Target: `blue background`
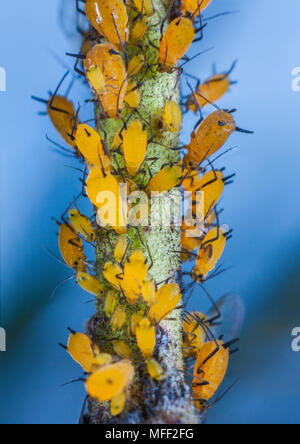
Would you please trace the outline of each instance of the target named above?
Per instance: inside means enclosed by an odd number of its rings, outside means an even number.
[[[240,60],[232,76],[238,83],[219,105],[229,108],[238,107],[236,116],[239,126],[255,129],[255,136],[234,134],[229,144],[241,147],[222,160],[228,170],[237,173],[235,184],[227,188],[223,203],[225,210],[221,220],[235,228],[234,236],[225,253],[224,264],[233,268],[209,283],[208,288],[217,298],[230,290],[240,294],[246,303],[247,315],[242,334],[241,351],[232,360],[228,381],[239,377],[240,381],[232,390],[209,414],[209,423],[299,423],[300,371],[300,355],[291,351],[291,330],[300,325],[299,268],[300,261],[299,152],[299,126],[300,94],[292,91],[291,69],[300,65],[300,4],[298,0],[290,0],[284,4],[278,0],[227,1],[215,0],[205,15],[227,10],[239,10],[239,13],[211,21],[205,33],[205,38],[191,53],[213,46],[211,51],[187,66],[187,71],[202,78],[210,76],[212,63],[216,61],[219,70],[226,70],[236,57]],[[66,283],[51,297],[55,283],[72,274],[48,254],[45,247],[57,253],[56,228],[49,218],[62,214],[66,205],[80,190],[76,172],[64,166],[73,162],[53,153],[44,137],[46,133],[59,140],[47,117],[38,117],[35,112],[44,108],[30,99],[31,94],[47,97],[47,89],[54,89],[65,70],[54,56],[53,52],[71,66],[63,53],[78,50],[77,35],[65,36],[58,19],[60,1],[19,0],[5,3],[1,16],[0,64],[7,71],[7,93],[0,93],[1,137],[1,325],[7,328],[8,352],[0,354],[0,423],[76,423],[85,391],[80,384],[59,388],[60,384],[80,376],[80,370],[56,344],[67,338],[66,326],[81,330],[93,310],[92,305],[85,303],[88,299],[72,281]],[[71,95],[75,103],[86,98],[87,90],[77,83]],[[194,122],[188,115],[185,120],[183,137],[187,139]],[[92,118],[92,108],[86,108],[86,116]],[[72,8],[73,0],[65,0]]]

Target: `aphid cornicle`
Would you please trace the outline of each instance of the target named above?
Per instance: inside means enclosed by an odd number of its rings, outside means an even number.
[[[104,110],[110,118],[114,118],[118,117],[124,106],[124,98],[126,94],[127,86],[127,76],[124,63],[116,47],[108,43],[95,45],[87,54],[84,62],[84,66],[87,78],[92,88],[97,95],[102,105]],[[99,79],[101,74],[104,80],[104,86],[99,90],[99,81],[94,82],[95,75],[91,76],[91,72],[97,71],[99,76],[95,78]]]
[[[77,281],[81,288],[87,292],[92,294],[99,298],[103,296],[104,294],[104,290],[102,286],[97,278],[84,272],[78,272],[77,275]]]
[[[89,373],[93,364],[96,355],[100,354],[100,350],[98,346],[92,342],[90,338],[86,334],[73,332],[70,335],[68,342],[67,349],[68,352],[75,361],[80,365],[81,365],[84,370]]]
[[[94,373],[87,379],[86,386],[87,391],[91,397],[103,402],[111,400],[123,393],[127,387],[131,384],[134,376],[134,367],[128,360],[122,360],[122,361],[112,364],[104,366]]]
[[[60,224],[59,229],[59,233],[58,237],[59,241],[59,248],[62,256],[65,262],[69,267],[73,268],[77,271],[84,271],[86,267],[84,263],[87,260],[84,254],[82,241],[78,235],[66,224]]]
[[[220,228],[214,226],[207,234],[203,239],[201,247],[198,252],[196,260],[196,265],[193,270],[192,274],[196,277],[196,279],[201,281],[205,279],[210,272],[215,268],[224,251],[226,244],[226,233]]]
[[[126,8],[123,0],[86,0],[85,3],[86,14],[92,26],[113,45],[120,49],[125,48],[128,38],[128,18]]]
[[[232,114],[222,110],[216,110],[207,117],[200,125],[197,130],[193,132],[190,143],[187,147],[187,153],[184,159],[186,164],[186,165],[195,166],[199,165],[222,147],[230,136],[236,129],[236,124]]]
[[[126,166],[127,171],[130,176],[135,176],[139,170],[145,159],[147,148],[147,134],[139,120],[134,120],[130,125],[123,133],[123,150]]]
[[[80,234],[87,240],[91,242],[95,241],[96,235],[93,226],[89,218],[86,216],[82,214],[76,209],[72,208],[69,212],[68,216],[72,226],[76,232],[77,231]]]
[[[195,31],[194,26],[192,22],[189,18],[184,17],[180,17],[175,19],[170,23],[161,39],[158,60],[159,67],[161,71],[170,71],[185,54],[191,45],[195,37]]]
[[[204,344],[198,354],[197,360],[194,369],[193,390],[193,394],[195,405],[198,409],[202,410],[210,399],[213,397],[223,381],[227,371],[229,360],[229,349],[224,347],[223,341],[211,341]]]
[[[75,134],[75,139],[76,145],[78,149],[84,158],[86,163],[90,168],[94,167],[108,172],[112,170],[112,166],[109,157],[105,151],[100,136],[93,128],[85,124],[81,124],[77,126]]]

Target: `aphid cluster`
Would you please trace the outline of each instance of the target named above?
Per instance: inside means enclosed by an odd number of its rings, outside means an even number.
[[[220,225],[218,204],[227,184],[231,183],[233,175],[226,177],[223,169],[215,169],[213,156],[221,150],[233,132],[238,130],[232,111],[218,108],[215,102],[225,95],[232,83],[229,77],[234,67],[226,73],[216,74],[205,82],[199,82],[182,106],[171,98],[164,103],[159,115],[146,119],[143,100],[144,84],[151,80],[159,81],[160,76],[177,76],[177,83],[183,74],[183,65],[189,61],[186,54],[193,43],[201,39],[204,27],[203,12],[212,0],[186,0],[171,2],[166,17],[160,17],[152,0],[77,0],[77,8],[80,14],[85,14],[91,28],[83,36],[84,40],[79,54],[70,54],[76,58],[75,71],[84,77],[91,90],[100,113],[97,130],[80,120],[79,112],[67,98],[58,94],[66,75],[48,100],[37,99],[47,104],[47,112],[56,129],[72,150],[62,147],[63,152],[77,157],[83,166],[82,192],[67,209],[60,222],[58,236],[60,253],[66,265],[73,269],[78,285],[96,298],[98,311],[102,316],[100,324],[88,323],[87,334],[71,332],[66,349],[84,371],[85,384],[88,395],[109,409],[113,417],[130,410],[136,402],[130,394],[135,381],[151,378],[158,383],[164,379],[166,370],[158,358],[158,333],[163,321],[171,322],[175,310],[182,312],[182,351],[187,367],[191,360],[195,361],[193,375],[190,384],[195,407],[204,411],[224,379],[229,361],[229,346],[234,338],[220,338],[224,300],[214,305],[213,316],[185,310],[192,289],[221,272],[219,262],[232,231]],[[181,229],[181,257],[183,261],[194,260],[191,271],[185,274],[190,276],[191,284],[177,284],[174,276],[163,282],[157,283],[151,275],[152,259],[145,228],[140,226],[131,227],[124,214],[119,189],[122,182],[129,192],[142,190],[149,196],[154,192],[167,192],[176,187],[191,193],[191,212],[194,221],[198,219],[197,204],[200,196],[204,196],[201,233],[195,223],[189,224],[184,220]],[[155,142],[162,150],[179,153],[178,138],[181,128],[183,108],[199,114],[200,118],[188,142],[182,149],[183,156],[176,161],[164,164],[153,174],[149,165],[159,159],[149,157],[149,147]],[[99,198],[100,192],[108,192],[115,196],[116,205],[114,222],[105,223],[108,203]],[[104,255],[105,260],[101,267],[86,258],[84,243],[92,245]],[[87,196],[95,211],[90,219],[78,209],[77,200]],[[107,121],[113,121],[114,135],[107,135],[105,127]],[[161,36],[157,42],[150,39],[159,28]],[[203,113],[210,105],[216,109],[204,118]],[[233,309],[238,310],[238,299],[230,300]],[[175,137],[173,145],[164,142],[165,135],[168,141]]]

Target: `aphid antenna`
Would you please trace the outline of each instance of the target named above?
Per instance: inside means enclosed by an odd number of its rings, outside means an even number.
[[[65,114],[70,115],[70,113],[69,112],[59,108],[53,107],[53,103],[58,93],[58,92],[64,81],[69,74],[69,69],[64,75],[57,86],[53,94],[50,99],[49,104],[48,106],[54,111],[60,112]]]
[[[67,148],[64,147],[53,140],[46,134],[45,139],[46,137],[46,140],[56,146],[59,150],[55,150],[57,151],[61,150],[62,151],[65,153],[71,155],[69,156],[75,158],[77,157],[75,153],[71,150]],[[60,154],[62,154],[61,152]]]
[[[57,283],[51,293],[50,298],[51,299],[53,298],[58,288],[63,284],[69,281],[74,279],[75,278],[75,274],[74,274],[70,276],[69,277],[62,280]]]
[[[224,390],[222,394],[220,394],[214,402],[208,405],[207,404],[207,409],[209,409],[216,405],[217,403],[223,399],[236,384],[239,380],[240,379],[236,379],[228,388]]]
[[[59,385],[60,388],[70,385],[74,383],[81,382],[85,382],[87,381],[83,378],[78,378],[76,379],[75,379],[66,383]]]
[[[129,60],[128,55],[125,48],[119,33],[115,20],[114,14],[112,12],[112,17],[115,30],[121,46],[122,50],[124,54],[125,63],[126,69],[127,72],[128,70]]]
[[[254,131],[244,129],[237,127],[236,126],[236,131],[242,133],[246,134],[250,134],[250,135],[254,134]]]
[[[209,48],[200,52],[195,55],[191,57],[186,61],[179,67],[181,69],[188,63],[194,60],[200,56],[214,49],[212,46],[211,48]]]
[[[67,346],[61,343],[57,343],[59,344],[57,345],[66,351],[68,350]]]
[[[217,14],[213,16],[207,17],[205,17],[204,21],[209,21],[214,19],[217,18],[222,17],[233,14],[240,13],[240,10],[234,10],[232,11],[227,11],[220,13]]]

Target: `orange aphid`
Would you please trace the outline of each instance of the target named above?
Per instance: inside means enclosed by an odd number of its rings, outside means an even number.
[[[74,128],[79,123],[78,118],[75,123],[76,116],[76,112],[74,108],[73,103],[63,96],[56,95],[54,98],[52,96],[49,100],[47,106],[47,112],[54,126],[66,143],[74,148],[76,144],[74,140],[71,136]]]
[[[181,4],[180,9],[183,13],[185,15],[189,14],[195,18],[199,15],[198,11],[203,12],[209,5],[212,1],[213,0],[181,0]]]
[[[148,19],[145,17],[141,17],[143,18],[139,18],[133,26],[131,35],[130,40],[130,42],[134,45],[135,45],[143,39],[147,31],[148,27]]]
[[[72,228],[77,232],[82,235],[85,239],[91,242],[95,241],[96,235],[93,226],[89,218],[86,216],[82,214],[76,209],[72,208],[69,212],[69,219],[71,223]]]
[[[80,287],[87,292],[94,295],[98,297],[98,298],[103,296],[104,292],[104,290],[98,279],[96,277],[83,272],[79,272],[78,274],[77,272],[77,281]]]
[[[132,58],[129,63],[128,68],[128,76],[134,76],[138,74],[144,65],[145,63],[145,59],[144,55],[140,53]]]
[[[83,244],[81,238],[66,224],[61,224],[59,228],[59,236],[58,234],[60,252],[65,262],[69,267],[73,268],[77,271],[82,271],[86,268],[84,264],[86,260],[83,250]]]
[[[89,373],[94,362],[95,356],[99,354],[100,350],[98,346],[92,342],[89,337],[82,333],[71,333],[68,341],[67,350],[71,356],[84,370],[84,371]]]
[[[193,270],[193,274],[201,281],[215,268],[224,251],[226,244],[226,237],[224,232],[221,228],[213,227],[207,234],[203,240],[196,259],[196,265]]]
[[[204,329],[201,325],[201,320],[203,323],[207,320],[205,315],[199,312],[191,312],[183,321],[183,355],[186,357],[196,357],[203,345],[206,337]]]
[[[195,132],[193,132],[190,143],[187,147],[188,152],[185,158],[186,165],[199,165],[206,159],[212,155],[222,147],[230,136],[236,129],[236,124],[232,114],[221,110],[217,110],[212,113],[203,121]]]
[[[156,295],[157,302],[151,306],[148,317],[152,322],[157,323],[167,317],[177,306],[181,300],[182,296],[178,284],[164,284],[158,291]]]
[[[127,84],[127,76],[124,63],[117,49],[113,45],[106,43],[108,44],[100,44],[95,46],[88,52],[84,61],[85,72],[92,88],[96,92],[104,110],[110,118],[118,117],[124,106],[124,98],[126,94]],[[90,71],[96,69],[103,74],[105,87],[97,91],[97,85],[92,83],[90,74]]]
[[[124,392],[112,399],[110,406],[110,411],[112,416],[117,416],[122,413],[122,412],[124,409],[126,401],[126,396],[125,392]]]
[[[164,113],[163,115],[165,124],[166,124],[170,131],[174,132],[175,133],[179,133],[181,128],[182,115],[180,105],[173,101],[170,100],[166,102],[164,109]]]
[[[121,49],[126,46],[128,35],[128,18],[126,8],[123,0],[86,0],[86,14],[92,26],[112,44]]]
[[[191,45],[195,37],[195,31],[194,26],[192,22],[189,18],[181,17],[173,20],[169,25],[166,31],[161,40],[158,61],[159,66],[161,71],[170,71],[185,54]]]
[[[107,353],[98,353],[100,354],[96,355],[93,361],[93,363],[91,367],[91,372],[94,372],[100,369],[102,367],[111,364],[113,359],[111,355]]]
[[[143,283],[147,275],[148,269],[147,262],[144,256],[141,251],[137,250],[129,257],[124,266],[124,277],[121,283],[121,285],[127,299],[128,303],[134,303],[138,300],[142,293],[142,289]]]
[[[140,350],[144,357],[148,359],[151,358],[156,344],[156,338],[155,329],[147,318],[143,318],[139,323],[136,329],[136,335],[138,346]]]
[[[109,262],[105,264],[103,274],[105,279],[113,286],[120,291],[122,282],[123,276],[123,271],[120,265]]]
[[[133,83],[128,83],[128,85],[126,93],[124,100],[129,107],[137,109],[140,105],[141,101],[141,93],[139,88],[138,88],[136,83],[132,82]],[[117,146],[120,146],[122,142],[121,140],[121,143]],[[118,140],[117,143],[119,142]]]
[[[169,191],[178,185],[181,179],[182,174],[181,167],[177,165],[173,166],[167,166],[165,167],[151,179],[146,190],[148,194],[154,191],[159,192],[167,192]]]
[[[150,279],[145,279],[145,280],[142,285],[142,296],[149,306],[152,306],[156,301],[157,303],[156,294],[156,290],[155,283]]]
[[[125,307],[121,306],[118,306],[115,311],[112,317],[111,318],[111,326],[113,330],[121,330],[123,327],[127,319],[127,315],[126,312]]]
[[[218,341],[219,350],[217,352],[217,345],[213,340],[204,344],[199,352],[194,369],[193,390],[193,394],[196,407],[202,410],[207,402],[213,397],[223,381],[227,371],[229,360],[229,349],[224,347],[223,341]],[[207,385],[202,383],[208,383]],[[214,355],[209,358],[212,354]]]
[[[220,75],[215,75],[207,80],[197,88],[195,94],[190,97],[187,103],[187,109],[197,112],[198,111],[198,107],[195,102],[195,98],[196,99],[200,108],[202,108],[210,104],[210,103],[214,103],[220,99],[226,94],[230,87],[231,83],[229,77],[225,74],[218,74]]]
[[[125,359],[125,358],[128,359],[130,358],[132,353],[130,347],[123,341],[114,341],[113,345],[113,349],[116,354],[117,355],[122,358]]]
[[[102,170],[108,172],[112,170],[112,166],[109,157],[105,151],[102,143],[100,135],[91,127],[85,124],[80,124],[77,128],[75,135],[76,146],[84,158],[87,164],[90,168],[94,167]]]
[[[142,13],[142,15],[147,15],[145,16],[151,17],[154,13],[155,12],[154,9],[152,2],[152,0],[133,0],[135,5],[138,10],[138,11]]]
[[[129,361],[125,360],[116,363],[104,366],[95,372],[87,379],[86,386],[87,391],[90,396],[102,402],[109,401],[120,395],[132,382],[134,375],[134,367]]]
[[[130,176],[135,176],[139,170],[145,159],[147,148],[147,134],[139,120],[134,120],[130,125],[123,133],[123,150],[127,171]]]
[[[154,359],[148,359],[146,362],[149,375],[154,379],[160,381],[162,380],[164,376],[164,372],[160,364]]]
[[[217,170],[213,170],[205,174],[199,181],[196,188],[193,191],[193,198],[194,204],[201,201],[202,197],[204,197],[203,217],[206,218],[211,212],[218,202],[222,195],[225,186],[224,181],[224,176],[222,172]],[[197,196],[197,192],[202,191],[205,194]],[[195,214],[195,207],[193,204],[193,211]]]

